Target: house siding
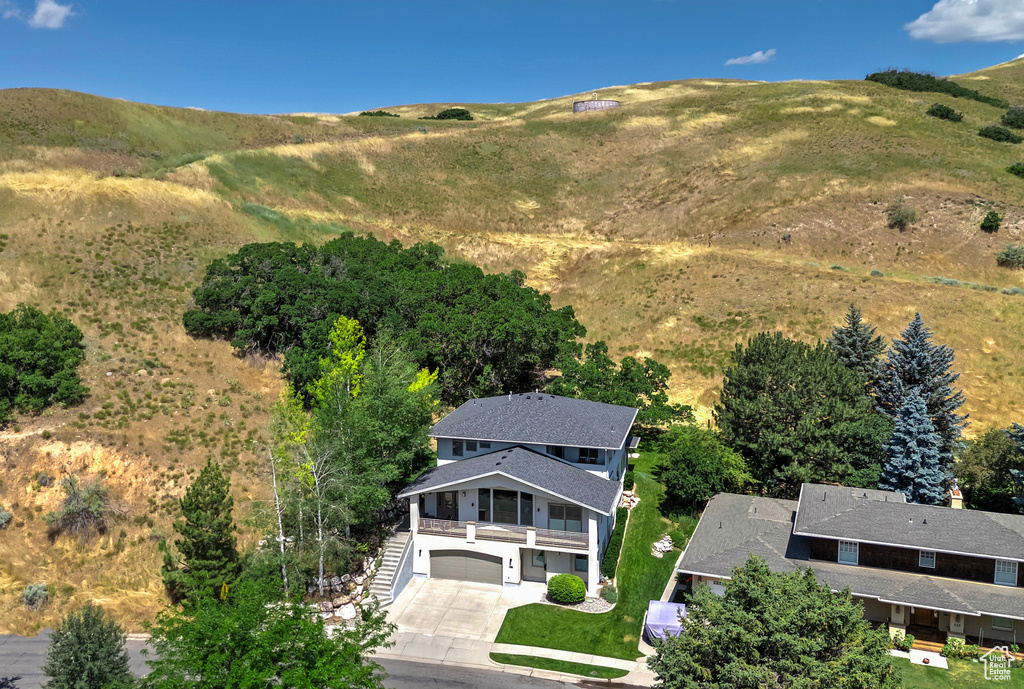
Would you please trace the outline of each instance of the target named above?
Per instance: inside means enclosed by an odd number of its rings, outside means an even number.
[[[565,446],[565,456],[563,460],[576,467],[612,480],[619,480],[624,472],[625,449],[609,450],[599,449],[596,464],[577,462],[579,446]],[[437,451],[438,465],[443,465],[449,463],[519,446],[547,456],[547,445],[491,441],[490,449],[483,449],[479,447],[479,440],[476,452],[471,452],[465,449],[465,442],[462,456],[454,456],[452,447],[453,439],[440,437],[437,440]]]

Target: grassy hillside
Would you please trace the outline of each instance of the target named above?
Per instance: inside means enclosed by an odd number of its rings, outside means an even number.
[[[1024,148],[977,137],[978,127],[997,122],[1002,111],[976,102],[900,91],[867,82],[750,82],[693,80],[602,89],[596,95],[623,101],[619,110],[573,116],[570,97],[522,104],[436,104],[388,108],[402,118],[319,115],[255,116],[165,108],[57,91],[25,89],[0,92],[0,233],[9,235],[0,254],[0,311],[24,302],[65,313],[83,328],[89,350],[83,378],[93,393],[81,408],[52,410],[0,430],[0,504],[16,514],[0,541],[0,631],[28,631],[52,624],[65,606],[99,598],[134,628],[161,605],[156,541],[170,532],[174,501],[210,454],[231,468],[245,542],[257,537],[267,490],[260,441],[281,382],[276,363],[238,358],[225,343],[193,340],[184,334],[179,319],[207,261],[252,240],[319,241],[345,226],[406,242],[431,241],[490,270],[523,269],[532,285],[552,292],[555,305],[572,304],[593,338],[607,339],[614,354],[652,354],[674,370],[673,394],[707,416],[733,345],[768,327],[808,340],[825,337],[853,299],[887,337],[896,334],[919,308],[941,341],[953,345],[976,432],[1023,419],[1018,406],[1024,386],[1024,297],[1000,293],[1001,288],[1024,287],[1024,274],[996,267],[994,254],[1009,242],[1024,242],[1024,181],[1004,173],[1007,165],[1024,160]],[[107,536],[87,544],[47,541],[41,516],[60,501],[59,488],[41,485],[39,471],[58,478],[66,471],[104,476],[127,515]],[[1024,60],[956,78],[971,88],[1018,103],[1024,95]],[[43,613],[27,613],[18,599],[26,583],[51,583],[52,603]],[[899,197],[918,210],[922,219],[904,232],[886,226],[886,206]],[[473,123],[417,120],[450,105],[469,107]],[[961,124],[926,117],[923,111],[936,100],[965,113]],[[1006,216],[998,235],[985,235],[977,226],[991,208]],[[998,288],[993,291],[937,283],[937,276]]]

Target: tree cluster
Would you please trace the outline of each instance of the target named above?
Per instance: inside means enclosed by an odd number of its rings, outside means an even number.
[[[1008,102],[999,99],[983,95],[975,90],[969,89],[947,79],[908,70],[891,69],[866,75],[865,80],[884,84],[897,89],[919,92],[930,92],[945,93],[953,96],[974,100],[1001,108],[1008,108]]]
[[[446,261],[439,246],[423,243],[406,249],[396,240],[389,244],[348,233],[319,247],[284,243],[249,244],[225,259],[214,260],[193,296],[194,304],[183,316],[185,328],[193,336],[224,337],[241,350],[284,355],[284,367],[295,390],[302,396],[320,374],[319,361],[327,354],[329,329],[341,315],[359,321],[371,341],[382,330],[390,330],[417,365],[439,372],[440,395],[445,402],[457,404],[468,398],[537,387],[538,373],[552,367],[565,353],[578,354],[577,339],[586,334],[570,306],[553,310],[549,297],[525,286],[523,273],[487,274],[473,265]]]
[[[873,629],[863,615],[862,605],[852,599],[849,589],[834,594],[827,585],[819,583],[811,569],[790,573],[773,573],[763,561],[753,556],[745,565],[734,569],[721,597],[703,585],[695,591],[687,607],[687,615],[679,635],[671,635],[656,644],[655,655],[647,660],[657,679],[654,686],[659,689],[703,689],[713,687],[830,687],[837,689],[896,689],[901,686],[901,678],[891,664],[889,636],[885,628]]]
[[[669,429],[658,440],[655,449],[663,456],[657,467],[657,477],[665,487],[665,500],[662,507],[671,512],[678,510],[688,510],[699,507],[717,492],[741,492],[753,483],[742,456],[723,442],[716,431],[689,424],[685,425],[680,424]]]
[[[9,420],[15,411],[37,413],[55,403],[67,406],[80,403],[89,390],[81,384],[77,369],[85,357],[82,332],[69,320],[59,315],[48,315],[33,307],[22,304],[9,313],[0,313],[0,423]]]

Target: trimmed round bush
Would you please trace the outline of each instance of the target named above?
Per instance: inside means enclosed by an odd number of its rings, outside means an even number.
[[[582,602],[586,596],[586,586],[581,578],[572,574],[566,573],[556,575],[549,580],[547,590],[549,598],[556,602],[564,604],[574,604]]]

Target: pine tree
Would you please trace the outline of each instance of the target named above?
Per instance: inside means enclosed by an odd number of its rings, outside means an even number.
[[[194,482],[186,491],[180,503],[184,519],[175,523],[173,528],[182,538],[175,540],[176,557],[168,543],[161,544],[164,555],[163,577],[166,588],[174,601],[187,599],[189,590],[196,586],[219,592],[223,584],[232,582],[240,571],[240,562],[237,550],[232,515],[233,499],[230,495],[230,480],[222,472],[220,466],[209,460]]]
[[[60,627],[54,631],[42,670],[51,680],[45,685],[45,689],[127,689],[136,685],[129,669],[129,658],[124,646],[126,638],[125,633],[118,623],[108,618],[101,607],[88,603],[79,611],[72,611],[64,619]]]
[[[904,399],[912,389],[919,388],[927,408],[927,413],[936,433],[941,437],[940,460],[943,470],[948,472],[952,469],[955,451],[959,448],[962,431],[967,425],[967,415],[956,413],[965,401],[963,392],[952,388],[960,374],[952,370],[954,350],[946,345],[936,345],[931,342],[932,332],[926,325],[918,312],[889,350],[883,373],[875,388],[879,411],[894,423],[904,403]]]
[[[902,492],[910,502],[926,504],[937,504],[945,498],[944,482],[949,478],[942,467],[940,456],[942,441],[927,414],[927,406],[920,387],[914,387],[907,391],[898,414],[893,434],[883,447],[888,458],[883,467],[880,489]]]
[[[876,328],[862,321],[862,313],[852,302],[845,317],[845,325],[834,327],[832,334],[828,341],[830,347],[840,361],[864,380],[868,393],[872,392],[883,369],[881,357],[885,350],[884,338],[876,335]]]

